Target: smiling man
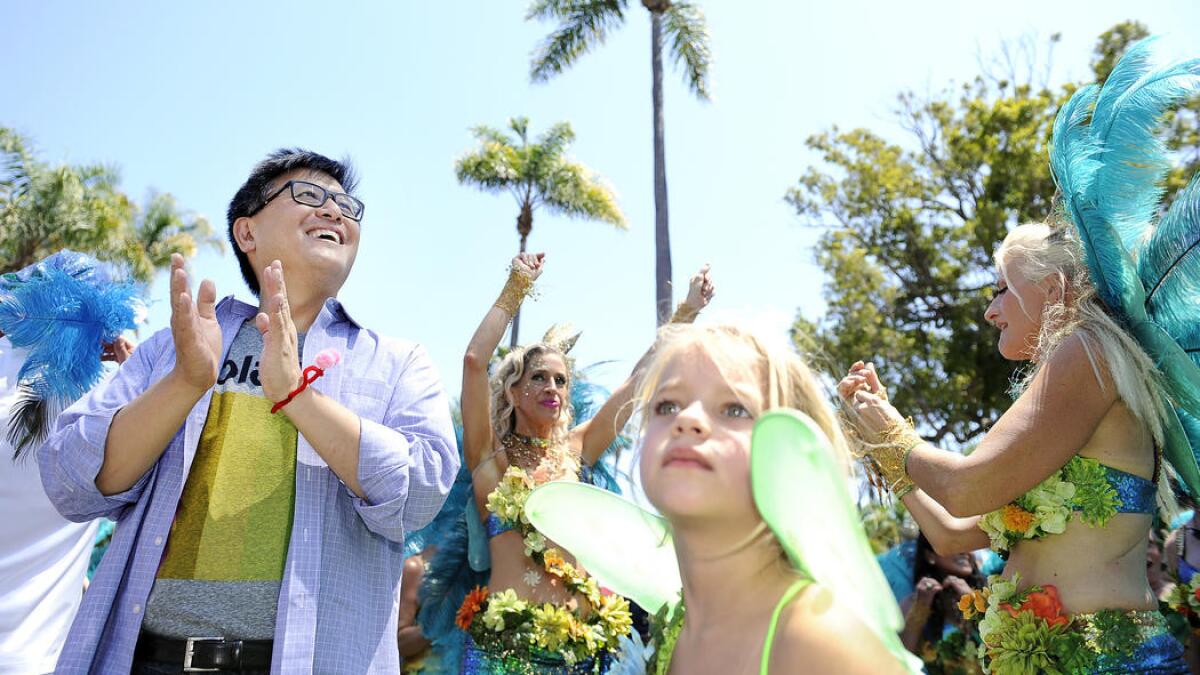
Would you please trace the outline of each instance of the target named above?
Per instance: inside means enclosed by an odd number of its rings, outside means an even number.
[[[43,483],[62,515],[80,521],[106,516],[119,520],[115,536],[71,630],[57,672],[179,673],[195,669],[285,672],[391,673],[400,670],[395,642],[404,535],[436,516],[459,466],[446,396],[428,355],[414,343],[382,337],[360,326],[336,299],[357,257],[364,209],[349,165],[303,150],[278,150],[257,166],[228,206],[229,236],[247,283],[260,300],[257,308],[228,297],[217,303],[214,283],[204,280],[193,298],[182,258],[175,256],[171,272],[171,326],[148,339],[108,384],[65,412],[39,455]],[[341,362],[300,392],[303,367],[329,348],[341,353]]]

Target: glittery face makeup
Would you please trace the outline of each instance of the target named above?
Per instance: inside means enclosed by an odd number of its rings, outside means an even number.
[[[556,421],[569,397],[569,383],[565,360],[557,354],[547,353],[532,357],[521,380],[514,389],[514,403],[519,413],[532,423]]]

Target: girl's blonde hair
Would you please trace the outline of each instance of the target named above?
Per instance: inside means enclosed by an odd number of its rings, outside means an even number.
[[[1157,447],[1163,447],[1166,416],[1169,412],[1160,373],[1154,363],[1132,336],[1115,321],[1099,297],[1090,276],[1083,247],[1071,222],[1054,224],[1038,223],[1023,224],[1013,229],[995,251],[994,258],[998,271],[1007,281],[1013,273],[1036,285],[1049,281],[1058,285],[1061,292],[1057,301],[1047,303],[1042,312],[1042,322],[1034,347],[1033,367],[1016,383],[1015,393],[1019,394],[1027,388],[1041,367],[1067,337],[1078,334],[1100,387],[1106,387],[1103,373],[1107,373],[1116,387],[1118,396],[1151,434]],[[1160,506],[1169,511],[1175,500],[1166,498],[1168,480],[1159,480]],[[1024,299],[1016,295],[1020,305],[1026,312]],[[1008,292],[1014,292],[1010,282]]]
[[[830,403],[819,381],[802,358],[791,350],[774,347],[752,333],[731,325],[701,326],[686,324],[669,324],[660,330],[653,354],[639,383],[634,400],[642,412],[641,423],[643,433],[649,417],[644,413],[652,404],[652,399],[661,382],[666,366],[676,358],[694,348],[700,348],[711,358],[727,382],[738,376],[747,376],[761,385],[765,410],[780,407],[797,409],[807,414],[827,437],[836,462],[849,476],[850,466],[848,447]],[[725,555],[731,555],[752,545],[769,542],[777,551],[780,563],[789,569],[786,552],[765,522],[761,522]]]
[[[660,330],[655,350],[638,385],[635,400],[639,408],[645,411],[659,386],[666,366],[682,353],[697,347],[703,350],[714,362],[724,378],[729,382],[736,376],[748,376],[762,386],[764,410],[781,407],[797,409],[811,417],[828,439],[837,464],[849,472],[849,455],[847,445],[827,395],[816,376],[800,356],[793,351],[772,346],[752,333],[732,325],[700,326],[688,324],[669,324]],[[643,413],[641,421],[643,432],[648,418]]]

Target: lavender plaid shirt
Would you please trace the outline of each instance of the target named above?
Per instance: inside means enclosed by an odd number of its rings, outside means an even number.
[[[419,529],[436,515],[455,477],[459,464],[447,398],[428,355],[417,344],[382,337],[357,325],[336,300],[329,299],[305,337],[303,363],[310,364],[320,350],[332,347],[340,351],[344,359],[313,386],[361,416],[359,481],[368,499],[359,499],[340,481],[301,434],[297,442],[296,490],[292,532],[278,603],[272,673],[396,673],[399,669],[396,641],[397,607],[405,532]],[[62,673],[129,673],[145,607],[207,414],[211,392],[199,399],[157,463],[126,492],[105,497],[95,486],[109,427],[116,412],[172,369],[175,356],[169,330],[162,330],[142,344],[108,384],[97,389],[63,413],[38,456],[44,487],[60,512],[74,522],[108,516],[118,521],[115,536],[76,617],[56,670]],[[254,316],[256,308],[227,297],[216,306],[226,353],[241,322]]]

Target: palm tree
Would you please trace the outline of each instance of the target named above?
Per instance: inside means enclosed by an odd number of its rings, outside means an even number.
[[[651,15],[651,44],[656,267],[655,307],[658,326],[666,322],[672,311],[671,262],[669,239],[662,86],[662,49],[664,38],[669,42],[673,61],[682,68],[689,90],[701,100],[709,100],[709,70],[711,57],[708,32],[702,10],[692,3],[675,0],[641,0],[641,4]],[[598,43],[602,43],[609,32],[624,23],[628,0],[533,0],[527,12],[527,19],[549,19],[559,22],[558,26],[542,43],[533,57],[531,75],[532,81],[543,82],[569,68],[579,57]]]
[[[190,257],[201,244],[223,250],[223,244],[203,217],[180,211],[169,194],[151,194],[144,208],[140,208],[119,189],[119,175],[115,168],[99,164],[78,166],[46,164],[35,157],[26,138],[9,129],[0,126],[0,274],[19,270],[63,248],[68,248],[127,265],[133,277],[143,282],[150,281],[156,270],[168,267],[171,253],[178,252]]]
[[[550,213],[603,221],[622,229],[626,228],[625,218],[616,203],[615,194],[585,166],[566,157],[565,153],[575,134],[567,121],[556,124],[531,143],[528,138],[528,118],[516,117],[509,120],[508,127],[516,137],[486,126],[475,127],[472,132],[479,144],[476,148],[456,161],[455,168],[458,181],[490,193],[508,192],[515,198],[519,208],[516,224],[520,239],[519,252],[525,252],[528,238],[532,230],[534,210],[543,205]],[[512,321],[511,346],[517,346],[520,312]]]

